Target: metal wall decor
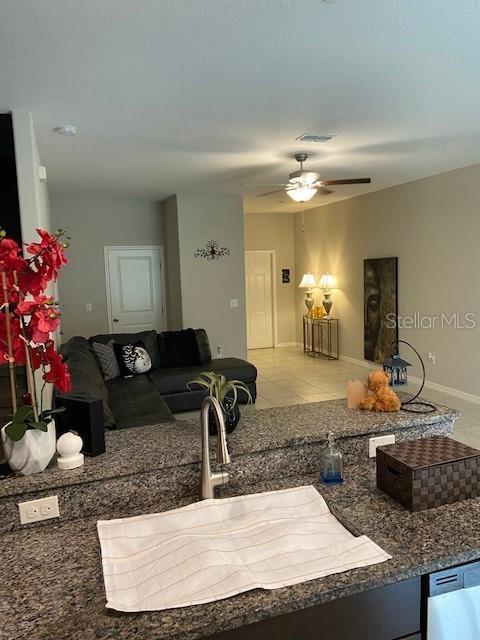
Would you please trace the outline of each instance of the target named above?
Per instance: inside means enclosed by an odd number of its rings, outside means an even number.
[[[224,247],[220,247],[218,241],[214,240],[210,240],[206,244],[204,248],[197,249],[193,257],[200,257],[204,258],[208,260],[217,260],[225,256],[230,255],[230,250]]]

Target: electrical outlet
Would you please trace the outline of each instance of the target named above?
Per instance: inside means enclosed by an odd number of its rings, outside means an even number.
[[[93,310],[93,304],[88,302],[87,304],[86,302],[85,308],[86,306],[86,311],[88,312],[92,312]]]
[[[21,524],[26,524],[48,519],[60,517],[58,501],[58,496],[55,495],[40,499],[19,503],[18,506]]]
[[[437,354],[433,353],[434,352],[429,352],[428,355],[428,359],[432,365],[436,365],[436,360]]]
[[[217,355],[218,357],[222,357],[223,355],[223,348],[221,346],[217,346],[216,352],[217,350]]]
[[[369,438],[369,458],[376,457],[376,449],[378,446],[382,446],[396,443],[395,442],[395,436],[396,435],[392,434],[387,435]]]
[[[238,299],[230,299],[230,307],[233,308],[238,308],[239,304],[239,303]]]

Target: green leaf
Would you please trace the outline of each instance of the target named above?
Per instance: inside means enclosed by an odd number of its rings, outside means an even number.
[[[42,421],[37,421],[39,422],[34,422],[33,425],[35,428],[43,432],[47,432],[48,428],[48,424],[46,422]]]
[[[231,384],[234,384],[237,388],[238,389],[242,389],[246,394],[248,398],[249,402],[253,402],[253,400],[250,392],[247,386],[243,381],[237,380],[230,380]]]
[[[196,385],[204,388],[208,390],[210,389],[210,384],[205,381],[198,378],[187,383],[186,387],[190,390],[192,390],[191,385]]]
[[[23,405],[18,408],[18,409],[13,418],[12,422],[17,423],[23,423],[28,416],[33,412],[32,407],[28,405]]]
[[[187,388],[191,390],[191,385],[197,385],[208,390],[209,394],[217,398],[222,403],[231,391],[233,403],[236,404],[238,397],[238,391],[241,390],[246,394],[248,403],[252,403],[253,401],[251,394],[246,384],[239,380],[234,380],[228,381],[224,375],[216,373],[212,371],[206,371],[199,374],[197,378],[186,384]]]
[[[20,422],[13,422],[7,426],[5,430],[6,433],[9,438],[14,441],[19,441],[24,436],[26,429],[25,423]]]

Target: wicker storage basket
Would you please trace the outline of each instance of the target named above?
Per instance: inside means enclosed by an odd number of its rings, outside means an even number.
[[[411,511],[417,511],[480,496],[480,451],[444,436],[435,436],[427,438],[410,440],[377,448],[377,487],[395,499]]]

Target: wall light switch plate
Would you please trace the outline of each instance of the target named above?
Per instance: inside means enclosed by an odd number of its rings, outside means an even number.
[[[47,176],[46,167],[42,165],[39,165],[37,170],[38,172],[38,178],[40,182],[45,183],[47,182]]]
[[[238,308],[239,304],[238,299],[230,299],[230,307],[233,308]]]
[[[376,449],[378,446],[382,446],[396,443],[395,442],[395,434],[390,434],[388,435],[369,438],[369,458],[376,457]]]
[[[86,311],[88,312],[92,312],[93,308],[93,304],[91,303],[86,303]]]
[[[54,495],[45,498],[19,503],[18,504],[20,519],[20,524],[27,524],[39,521],[60,517],[58,501],[58,496]]]

